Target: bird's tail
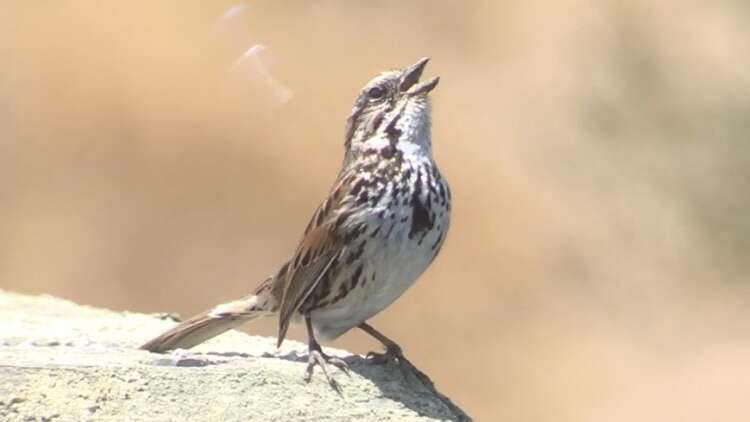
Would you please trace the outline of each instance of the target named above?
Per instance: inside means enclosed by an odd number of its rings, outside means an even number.
[[[239,326],[252,319],[264,316],[272,315],[277,307],[275,298],[272,291],[273,287],[272,279],[268,279],[257,288],[255,292],[241,299],[218,305],[212,309],[194,316],[144,344],[140,348],[148,351],[160,353],[176,349],[189,349],[223,333]]]

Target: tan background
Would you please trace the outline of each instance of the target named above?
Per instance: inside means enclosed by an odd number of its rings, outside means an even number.
[[[184,316],[248,291],[291,252],[314,207],[326,192],[340,165],[344,121],[359,87],[378,71],[433,57],[426,73],[443,77],[434,95],[434,151],[454,190],[454,223],[440,258],[410,292],[373,322],[400,343],[446,392],[478,419],[523,421],[742,420],[750,419],[750,299],[749,292],[750,206],[750,9],[744,1],[399,1],[254,1],[232,26],[218,20],[232,1],[89,2],[5,2],[0,17],[0,287],[28,293],[49,293],[92,305],[149,312],[178,311]],[[283,104],[273,99],[280,92],[259,75],[229,69],[241,52],[255,41],[267,46],[262,63],[293,95]],[[354,331],[334,344],[364,353],[376,344]],[[271,320],[247,328],[267,336],[276,332]]]

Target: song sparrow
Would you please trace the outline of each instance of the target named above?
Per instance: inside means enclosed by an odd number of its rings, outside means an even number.
[[[407,68],[383,72],[367,83],[357,99],[347,122],[345,134],[345,153],[342,168],[330,193],[314,213],[292,258],[247,297],[217,306],[185,321],[140,347],[153,352],[192,347],[256,317],[279,315],[278,346],[283,342],[290,322],[304,320],[308,334],[309,355],[306,376],[309,381],[316,364],[320,366],[329,382],[333,382],[326,367],[327,362],[346,371],[346,364],[341,360],[324,354],[317,340],[335,339],[354,327],[358,327],[380,341],[386,348],[385,354],[371,352],[368,356],[374,363],[405,359],[399,346],[365,322],[401,296],[427,268],[439,252],[448,230],[451,205],[450,191],[432,156],[429,93],[438,83],[438,77],[422,82],[418,81],[429,59],[424,58]]]

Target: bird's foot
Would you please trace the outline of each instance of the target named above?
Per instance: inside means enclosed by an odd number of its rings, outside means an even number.
[[[403,372],[409,372],[415,375],[426,386],[432,387],[435,385],[429,377],[410,362],[404,355],[401,347],[394,343],[386,346],[386,350],[384,353],[370,352],[367,355],[367,361],[372,364],[386,364],[392,362],[397,363]]]
[[[338,368],[346,374],[349,375],[349,368],[347,363],[343,359],[325,354],[320,346],[317,342],[309,344],[309,351],[308,364],[306,370],[305,380],[310,383],[315,366],[319,366],[331,386],[338,391],[338,384],[329,371],[328,364],[332,365]]]
[[[403,354],[401,347],[395,344],[391,345],[388,345],[385,352],[381,353],[372,351],[368,353],[366,357],[368,362],[372,364],[386,364],[392,362],[397,363],[401,363],[406,360]]]

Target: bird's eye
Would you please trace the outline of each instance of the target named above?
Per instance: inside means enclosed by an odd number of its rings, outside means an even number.
[[[373,99],[376,99],[381,98],[384,94],[384,92],[383,88],[379,87],[375,86],[377,87],[373,87],[368,90],[368,96]]]

